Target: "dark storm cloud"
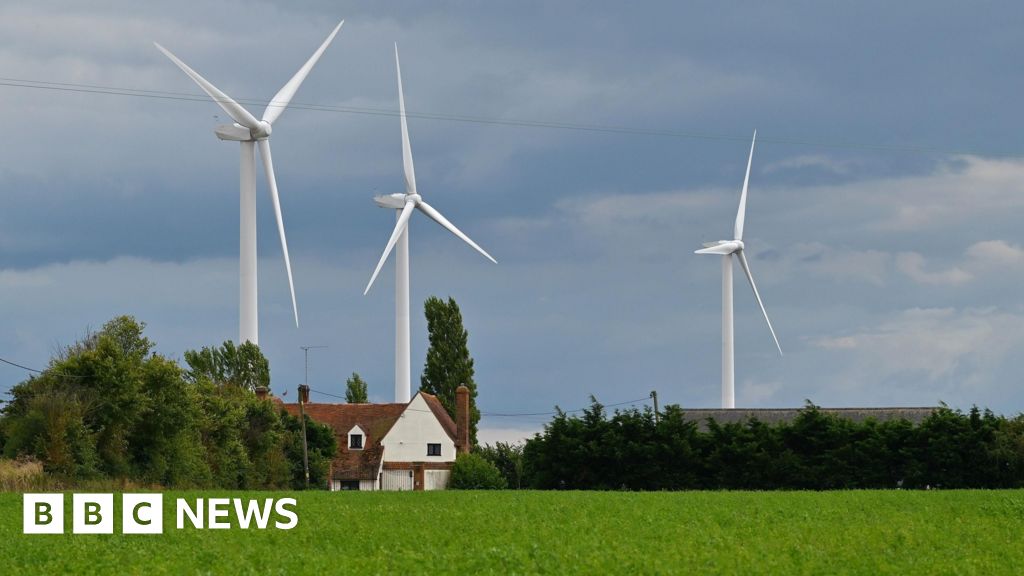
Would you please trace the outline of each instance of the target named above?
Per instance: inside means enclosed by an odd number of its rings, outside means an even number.
[[[359,295],[394,221],[369,198],[402,189],[397,117],[370,113],[397,107],[392,42],[400,45],[419,187],[426,198],[502,262],[495,268],[427,221],[413,223],[413,306],[431,294],[454,295],[464,307],[485,407],[510,412],[579,405],[592,392],[607,402],[638,397],[655,387],[668,402],[708,406],[718,397],[719,263],[691,254],[700,243],[729,235],[751,131],[759,129],[747,223],[752,266],[788,356],[779,360],[745,286],[736,282],[738,400],[751,405],[797,405],[808,397],[825,404],[986,404],[1004,412],[1024,409],[1024,396],[1006,386],[1015,377],[1010,350],[1024,341],[1019,321],[1021,176],[1018,103],[1024,81],[1014,70],[1021,51],[1018,4],[860,3],[836,6],[817,3],[648,4],[592,3],[200,3],[146,6],[113,2],[24,3],[0,8],[0,77],[198,94],[191,82],[151,46],[157,39],[231,96],[265,101],[288,79],[341,17],[347,24],[294,100],[350,111],[289,109],[274,129],[274,155],[296,275],[302,328],[289,327],[287,293],[266,192],[259,181],[262,343],[283,387],[302,378],[300,344],[330,344],[310,373],[336,393],[345,375],[359,369],[379,400],[391,390],[392,302],[390,266],[370,296]],[[238,149],[211,134],[224,115],[213,103],[0,87],[0,191],[4,200],[0,215],[0,355],[42,364],[56,341],[68,341],[119,312],[137,313],[169,354],[236,336]],[[416,117],[416,113],[608,126],[727,136],[711,139],[499,125]],[[425,326],[414,320],[414,368],[423,360]],[[936,149],[949,154],[882,149],[860,144]],[[24,373],[0,367],[2,383],[15,383]],[[505,431],[537,423],[486,422]]]

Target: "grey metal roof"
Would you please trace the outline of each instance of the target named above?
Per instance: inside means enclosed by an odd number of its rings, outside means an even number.
[[[774,424],[793,421],[803,408],[741,408],[737,409],[684,409],[684,418],[688,421],[697,422],[702,429],[706,429],[706,422],[710,417],[720,424],[744,422],[754,418],[766,424]],[[937,407],[870,407],[868,408],[817,408],[821,412],[857,422],[873,419],[880,422],[903,419],[918,425],[939,408]]]

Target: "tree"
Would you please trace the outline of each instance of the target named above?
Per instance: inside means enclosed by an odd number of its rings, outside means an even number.
[[[362,379],[358,373],[353,372],[351,377],[346,381],[346,402],[351,403],[368,403],[368,395],[367,384]]]
[[[142,335],[145,325],[129,316],[120,316],[106,323],[99,332],[89,333],[80,341],[64,348],[42,373],[12,388],[13,401],[4,409],[4,425],[10,438],[4,451],[17,455],[27,454],[40,458],[48,471],[67,476],[87,477],[99,472],[115,477],[125,477],[134,472],[130,447],[133,432],[155,405],[147,390],[151,376],[148,367],[155,362],[163,362],[155,355],[151,355],[152,343]]]
[[[473,448],[475,452],[496,467],[505,479],[509,488],[518,489],[522,488],[523,480],[523,443],[506,443],[498,441],[494,446],[486,445]]]
[[[337,450],[336,438],[333,430],[328,425],[315,422],[307,414],[305,418],[309,465],[309,487],[313,489],[324,489],[328,487],[331,464]],[[306,488],[302,445],[303,439],[301,420],[281,409],[279,414],[287,435],[284,450],[285,455],[291,463],[291,488],[299,490]]]
[[[261,386],[269,389],[270,383],[269,364],[257,345],[247,341],[238,347],[231,340],[225,342],[219,347],[204,347],[199,351],[186,351],[184,357],[190,368],[186,375],[194,384],[203,378],[218,386],[230,384],[250,391]]]
[[[429,347],[421,380],[421,390],[436,396],[452,418],[456,418],[456,390],[459,385],[466,385],[470,393],[470,440],[473,445],[477,444],[477,425],[480,418],[480,413],[476,406],[477,386],[474,380],[474,362],[468,351],[468,332],[464,329],[461,312],[456,302],[450,296],[446,302],[433,296],[425,301],[425,310],[428,326]]]
[[[12,399],[0,408],[1,453],[8,458],[27,458],[39,461],[47,474],[69,488],[81,482],[129,481],[185,488],[256,489],[301,488],[304,484],[301,423],[269,401],[251,392],[252,386],[270,384],[267,361],[252,343],[235,348],[233,344],[187,352],[190,369],[187,373],[178,363],[152,351],[155,345],[143,335],[145,325],[125,315],[111,320],[100,330],[59,351],[46,370],[12,387]],[[326,426],[308,420],[311,479],[317,488],[325,488],[335,448],[334,433]]]

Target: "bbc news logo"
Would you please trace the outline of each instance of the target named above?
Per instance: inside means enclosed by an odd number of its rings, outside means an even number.
[[[266,529],[271,526],[276,529],[289,530],[297,526],[296,500],[292,498],[272,499],[198,498],[193,501],[179,497],[175,502],[176,529],[182,530],[188,525],[195,529],[232,529],[231,519],[232,513],[240,529]],[[121,530],[123,534],[160,534],[164,533],[163,498],[161,494],[126,494],[122,495],[120,500]],[[114,530],[115,507],[113,494],[72,494],[72,534],[112,534]],[[61,534],[65,532],[65,494],[26,494],[23,498],[23,534]]]

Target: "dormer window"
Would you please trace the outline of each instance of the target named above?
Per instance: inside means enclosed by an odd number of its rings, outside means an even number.
[[[365,433],[357,424],[348,432],[348,450],[364,450],[364,441]]]

